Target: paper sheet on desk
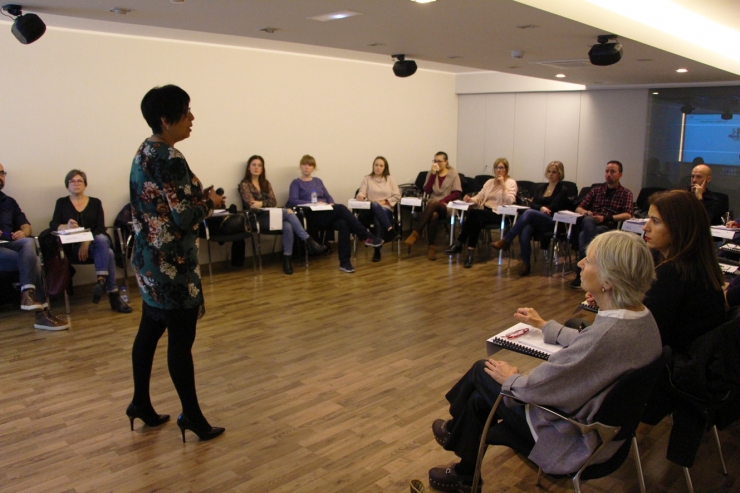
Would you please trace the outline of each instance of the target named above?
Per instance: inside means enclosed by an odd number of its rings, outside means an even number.
[[[62,234],[58,235],[62,244],[70,244],[94,240],[92,233],[88,230],[80,232],[75,233],[71,233]]]
[[[269,212],[269,228],[271,231],[278,230],[282,230],[283,224],[283,208],[262,208]]]
[[[314,204],[309,203],[305,204],[300,204],[297,206],[302,207],[310,208],[310,210],[315,211],[329,211],[333,210],[333,206],[329,204]]]
[[[370,209],[371,207],[371,202],[369,201],[365,201],[353,199],[349,199],[348,204],[348,208],[353,209]]]
[[[740,232],[740,228],[729,228],[725,226],[711,226],[711,232],[713,237],[717,238],[721,238],[731,240]]]
[[[455,209],[467,211],[471,205],[474,205],[471,203],[460,200],[456,200],[449,203],[448,202],[448,207]]]

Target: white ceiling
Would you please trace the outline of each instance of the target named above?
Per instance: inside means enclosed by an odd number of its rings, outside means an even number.
[[[30,0],[24,6],[24,12],[35,12],[51,27],[87,29],[223,43],[375,61],[391,64],[390,54],[403,53],[417,61],[419,67],[456,72],[477,71],[496,71],[554,80],[555,73],[566,73],[565,82],[588,85],[653,85],[738,83],[740,77],[732,64],[718,63],[711,53],[694,50],[650,31],[650,27],[629,22],[608,14],[589,14],[595,8],[587,5],[588,0],[441,0],[426,5],[405,0],[186,0],[181,4],[166,0]],[[536,62],[586,59],[589,47],[596,42],[596,36],[617,26],[625,54],[619,63],[610,67],[582,66],[562,69]],[[738,30],[740,26],[739,0],[673,0],[703,16]],[[358,11],[364,15],[326,22],[313,21],[309,17],[342,10]],[[532,7],[526,3],[577,18],[580,22]],[[108,12],[112,7],[131,9],[125,16]],[[516,60],[511,57],[511,50],[524,50],[524,58]],[[272,35],[259,30],[264,27],[278,28]],[[674,72],[679,67],[690,69],[685,75]],[[521,30],[526,24],[539,27]]]

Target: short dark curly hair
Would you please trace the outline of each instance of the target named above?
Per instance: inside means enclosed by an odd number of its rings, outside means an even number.
[[[162,118],[168,123],[173,124],[179,121],[188,114],[189,110],[190,97],[184,90],[177,86],[171,84],[160,87],[156,87],[148,91],[141,102],[141,113],[155,135],[161,133],[162,129]]]

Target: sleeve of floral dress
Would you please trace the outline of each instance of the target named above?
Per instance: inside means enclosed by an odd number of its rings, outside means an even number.
[[[203,199],[203,186],[196,176],[192,173],[184,157],[170,157],[167,168],[168,174],[163,181],[164,193],[170,208],[174,222],[182,229],[196,228],[214,209],[212,201]]]

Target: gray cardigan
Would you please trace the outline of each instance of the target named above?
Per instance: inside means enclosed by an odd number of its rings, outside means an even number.
[[[527,375],[514,374],[504,382],[502,388],[525,402],[555,407],[567,413],[575,413],[577,419],[585,423],[591,422],[605,396],[619,377],[628,371],[645,366],[657,358],[662,350],[660,335],[652,314],[645,309],[645,315],[634,319],[609,317],[599,314],[592,325],[579,332],[552,321],[547,322],[543,329],[545,342],[558,344],[564,347]],[[594,432],[584,437],[570,424],[534,407],[527,406],[527,419],[536,441],[529,458],[549,474],[569,474],[579,469],[591,453],[601,444]],[[595,462],[603,462],[612,456],[623,442],[611,442]]]

